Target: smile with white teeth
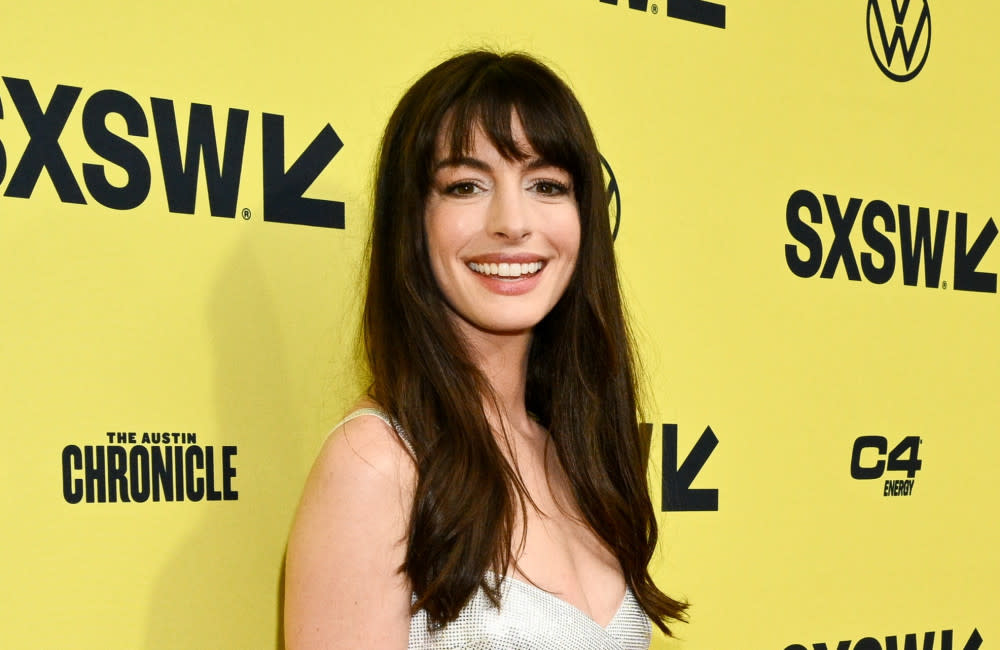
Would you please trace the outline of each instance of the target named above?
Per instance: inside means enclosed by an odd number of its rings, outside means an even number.
[[[545,264],[541,261],[527,263],[483,263],[469,262],[468,267],[475,272],[489,276],[497,276],[507,278],[517,278],[537,273]]]

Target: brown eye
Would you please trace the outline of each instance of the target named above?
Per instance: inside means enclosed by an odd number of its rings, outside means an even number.
[[[534,183],[533,186],[534,191],[542,195],[549,196],[559,196],[567,193],[568,189],[564,184],[548,180],[539,180]]]
[[[475,194],[481,189],[474,183],[466,181],[452,184],[446,187],[445,193],[460,196],[467,196]]]

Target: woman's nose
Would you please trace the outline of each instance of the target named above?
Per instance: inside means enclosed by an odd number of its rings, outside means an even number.
[[[513,241],[524,239],[531,233],[529,207],[524,200],[518,188],[498,187],[493,197],[490,205],[488,229],[493,236]]]

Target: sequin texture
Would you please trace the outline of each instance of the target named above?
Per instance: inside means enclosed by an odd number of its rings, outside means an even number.
[[[426,611],[420,610],[411,618],[408,650],[444,650],[463,649],[488,650],[648,650],[652,624],[639,606],[631,591],[627,589],[621,606],[605,629],[576,607],[530,584],[508,577],[502,584],[500,610],[494,608],[480,587],[456,619],[440,630],[428,631]]]

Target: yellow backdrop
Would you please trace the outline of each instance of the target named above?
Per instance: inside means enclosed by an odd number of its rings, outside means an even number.
[[[1000,174],[1000,65],[993,37],[1000,10],[987,1],[705,2],[698,0],[534,0],[233,3],[165,2],[14,3],[0,21],[0,407],[4,536],[0,648],[271,648],[280,645],[280,580],[285,539],[304,476],[326,433],[361,389],[353,358],[371,167],[380,129],[402,91],[435,62],[470,46],[522,49],[544,58],[569,79],[588,111],[621,193],[618,249],[650,386],[654,452],[650,475],[664,535],[653,571],[664,590],[692,601],[691,621],[659,649],[976,649],[1000,638],[995,481],[1000,368],[996,177]]]

